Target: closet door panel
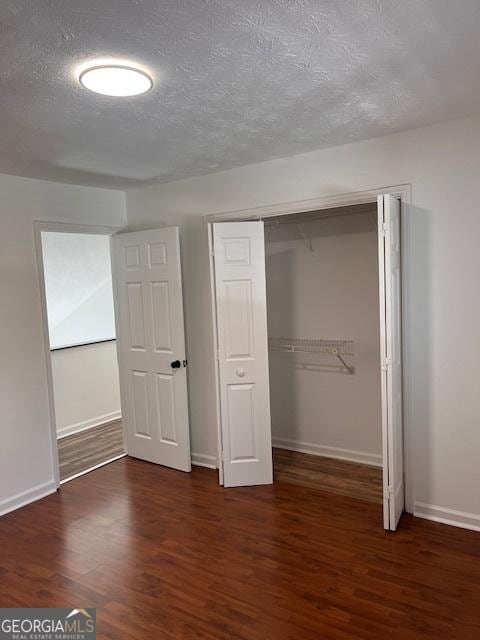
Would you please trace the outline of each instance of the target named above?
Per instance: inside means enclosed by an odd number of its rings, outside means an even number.
[[[223,449],[224,485],[228,487],[273,483],[268,365],[268,350],[266,304],[264,232],[262,222],[239,222],[213,224],[214,268],[218,342],[218,362]]]
[[[400,223],[400,200],[390,195],[384,195],[378,197],[379,235],[380,299],[381,351],[382,357],[382,426],[384,477],[384,528],[395,531],[404,508],[404,481],[403,422],[402,409],[403,401],[402,378],[401,270]]]

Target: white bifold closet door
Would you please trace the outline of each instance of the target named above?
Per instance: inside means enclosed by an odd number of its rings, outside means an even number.
[[[403,444],[402,395],[402,343],[401,300],[401,253],[400,200],[390,195],[378,196],[379,262],[380,324],[382,383],[382,427],[384,502],[384,528],[394,531],[404,509],[404,467]]]
[[[223,447],[223,478],[225,487],[248,485],[271,484],[273,479],[268,362],[264,229],[262,221],[213,224],[214,271],[217,318],[219,392]]]
[[[116,235],[113,239],[113,268],[117,294],[116,306],[117,340],[122,406],[122,417],[128,455],[162,465],[185,471],[191,471],[184,327],[179,237],[178,226]]]

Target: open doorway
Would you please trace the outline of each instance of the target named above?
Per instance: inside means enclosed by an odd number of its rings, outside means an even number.
[[[190,439],[188,415],[187,358],[185,344],[179,230],[175,227],[124,233],[114,228],[39,222],[34,225],[40,283],[53,451],[52,468],[57,485],[125,455],[187,472],[191,471]]]
[[[400,199],[384,193],[375,200],[364,199],[358,206],[323,208],[282,213],[276,220],[273,211],[261,220],[244,217],[242,221],[214,223],[211,228],[213,310],[217,351],[218,406],[221,470],[220,481],[229,487],[273,482],[272,441],[284,452],[276,453],[277,471],[299,477],[329,485],[330,490],[348,495],[353,491],[383,503],[384,528],[395,530],[404,507],[401,326]],[[297,453],[337,460],[321,466],[311,458],[298,460]],[[273,234],[281,234],[275,250]],[[291,224],[295,227],[295,239],[291,234]]]
[[[67,481],[126,455],[123,437],[111,264],[109,236],[104,234],[41,231],[41,242],[51,368],[60,482]]]

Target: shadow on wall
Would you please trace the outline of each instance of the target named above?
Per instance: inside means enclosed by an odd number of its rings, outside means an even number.
[[[282,307],[282,313],[278,314],[273,301],[281,299],[294,301],[293,251],[289,250],[272,253],[269,249],[268,242],[266,242],[267,317],[269,337],[294,337],[296,332],[294,311],[292,304],[287,304]],[[290,439],[299,440],[297,415],[298,411],[294,370],[291,360],[295,354],[269,351],[270,404],[271,408],[272,438],[281,437],[287,432]],[[291,362],[284,362],[287,358]]]
[[[427,497],[434,495],[433,462],[432,458],[435,448],[432,420],[432,381],[434,377],[432,357],[432,332],[434,325],[432,310],[432,238],[433,228],[431,211],[404,204],[403,224],[408,226],[403,232],[404,244],[408,243],[409,253],[403,252],[403,259],[408,261],[405,280],[403,283],[405,300],[403,345],[404,365],[404,423],[407,449],[406,464],[406,475],[410,480],[412,498],[415,500],[415,487],[421,485]],[[421,483],[418,478],[421,474]]]

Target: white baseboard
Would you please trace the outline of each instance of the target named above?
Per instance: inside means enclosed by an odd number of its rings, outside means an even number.
[[[415,502],[414,507],[413,515],[417,517],[445,524],[475,531],[480,531],[480,515],[466,512],[458,511],[419,502]]]
[[[191,453],[191,461],[193,465],[204,467],[212,469],[217,469],[217,461],[216,457],[204,454],[196,453]]]
[[[366,464],[372,466],[381,467],[383,463],[381,454],[374,454],[366,452],[331,447],[282,438],[273,438],[272,443],[273,447],[284,449],[320,456]]]
[[[49,481],[39,485],[0,502],[0,516],[4,515],[19,508],[53,493],[58,489],[54,480]]]
[[[114,457],[97,464],[87,469],[66,478],[60,481],[60,486],[70,481],[80,477],[100,468],[104,466],[120,459],[129,455],[125,452]]]
[[[121,419],[121,412],[119,410],[78,423],[57,429],[57,440],[98,426],[117,421]]]

